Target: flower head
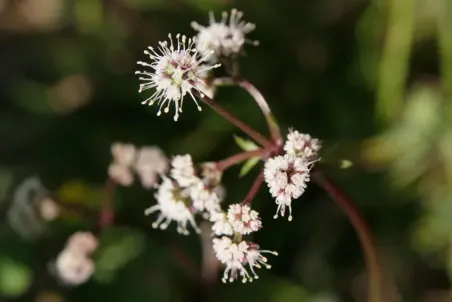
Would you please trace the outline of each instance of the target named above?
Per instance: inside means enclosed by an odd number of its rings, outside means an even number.
[[[200,231],[195,221],[194,216],[190,208],[191,202],[188,190],[180,187],[172,180],[166,177],[164,177],[155,196],[158,204],[146,209],[145,214],[148,215],[156,211],[161,211],[157,219],[152,225],[153,228],[161,227],[159,229],[166,229],[172,221],[176,221],[178,232],[182,234],[189,234],[187,227],[189,223],[198,233]]]
[[[304,157],[298,157],[294,155],[289,155],[287,154],[283,156],[278,156],[268,159],[265,164],[264,173],[265,180],[270,190],[271,195],[276,198],[276,204],[278,205],[277,212],[280,212],[282,218],[285,214],[286,205],[289,209],[289,221],[292,221],[292,214],[291,201],[299,197],[305,190],[307,183],[310,179],[309,174],[312,163],[308,162]],[[277,218],[277,214],[273,218]]]
[[[212,189],[208,187],[200,180],[193,184],[190,188],[190,196],[193,202],[193,207],[199,212],[205,211],[209,213],[215,212],[220,210],[220,200],[216,192]]]
[[[221,21],[217,22],[212,11],[209,15],[209,26],[202,26],[196,22],[192,22],[192,27],[198,32],[196,46],[203,55],[213,51],[214,55],[209,58],[217,62],[219,58],[235,55],[241,52],[245,43],[252,43],[258,45],[257,41],[252,42],[246,39],[244,36],[255,29],[255,25],[251,23],[241,20],[243,16],[243,13],[233,8],[228,21],[228,13],[223,11]]]
[[[310,158],[317,157],[319,151],[321,147],[320,140],[313,138],[308,134],[303,134],[296,130],[290,129],[287,136],[287,140],[284,146],[284,150],[289,154],[296,155],[296,156]]]
[[[182,113],[183,99],[188,93],[191,97],[200,111],[201,109],[193,93],[197,92],[203,95],[203,91],[207,90],[204,79],[207,71],[220,66],[219,64],[215,65],[205,63],[214,52],[204,52],[201,54],[194,47],[195,39],[187,39],[185,35],[176,34],[176,43],[174,43],[170,33],[168,41],[161,41],[157,50],[151,47],[143,52],[151,58],[151,63],[139,61],[138,64],[151,70],[135,72],[140,76],[139,80],[143,82],[139,88],[139,93],[152,88],[157,90],[141,104],[153,105],[156,101],[159,106],[158,115],[160,115],[165,104],[167,105],[163,110],[165,113],[169,112],[169,107],[173,102],[175,110],[174,120],[177,121],[180,111]]]
[[[188,187],[193,184],[200,180],[195,174],[195,170],[191,156],[188,154],[184,155],[178,155],[173,157],[171,163],[172,168],[170,172],[172,178],[182,187]]]
[[[227,215],[228,220],[233,227],[234,231],[245,235],[258,230],[262,227],[262,224],[258,212],[252,210],[248,205],[234,204],[229,206],[229,209]]]
[[[214,212],[210,214],[210,221],[213,222],[212,229],[213,233],[218,236],[224,235],[228,235],[229,236],[233,235],[233,228],[229,221],[228,221],[226,213],[222,211],[217,211],[219,212]]]
[[[169,166],[169,162],[167,158],[161,149],[155,146],[150,146],[148,147],[143,147],[138,151],[137,155],[137,159],[135,163],[135,170],[139,176],[143,187],[148,189],[158,187],[159,175],[163,174],[167,171]]]
[[[261,268],[263,264],[266,268],[270,268],[270,265],[266,264],[267,260],[262,254],[265,253],[270,253],[277,256],[277,252],[265,250],[260,250],[256,244],[244,241],[236,242],[227,237],[213,238],[213,249],[218,260],[226,266],[223,276],[222,281],[225,282],[227,281],[232,282],[241,276],[243,284],[254,279],[258,279],[258,276],[255,272],[254,268]],[[248,265],[252,275],[246,269],[245,265]]]
[[[136,158],[137,151],[134,145],[130,144],[118,143],[114,143],[111,147],[111,152],[113,157],[113,161],[109,166],[108,171],[109,177],[117,183],[124,186],[130,186],[133,182],[133,173],[131,168]]]

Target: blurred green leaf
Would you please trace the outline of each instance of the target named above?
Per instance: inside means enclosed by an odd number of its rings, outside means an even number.
[[[94,277],[99,283],[108,283],[113,279],[116,273],[131,261],[140,255],[144,248],[144,235],[135,230],[123,227],[119,228],[115,228],[109,229],[103,232],[100,238],[100,247],[95,253],[94,257],[96,264],[96,271]]]
[[[32,271],[25,265],[14,260],[10,258],[4,257],[0,257],[0,291],[2,295],[9,297],[16,297],[24,293],[28,289],[31,284],[33,278]]]

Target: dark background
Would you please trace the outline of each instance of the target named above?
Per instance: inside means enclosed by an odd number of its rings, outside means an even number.
[[[0,0],[0,186],[2,190],[0,236],[0,301],[198,301],[208,290],[199,277],[202,260],[201,241],[197,235],[179,236],[172,226],[167,231],[153,230],[151,224],[154,218],[143,216],[143,210],[155,202],[151,193],[136,186],[118,189],[115,199],[117,225],[102,235],[100,252],[95,255],[97,270],[90,282],[74,288],[60,286],[48,268],[71,233],[81,229],[96,229],[97,215],[83,209],[99,209],[110,157],[110,145],[117,140],[138,145],[160,145],[168,155],[190,153],[196,162],[219,160],[240,151],[232,137],[240,132],[205,105],[200,113],[188,99],[178,123],[173,121],[172,114],[156,117],[156,108],[139,105],[145,96],[138,94],[138,79],[134,74],[137,60],[144,60],[143,49],[165,38],[169,32],[194,35],[190,21],[207,24],[209,9],[217,13],[235,7],[245,12],[245,19],[258,25],[248,38],[261,41],[259,47],[247,45],[246,56],[240,58],[242,73],[264,93],[284,133],[291,126],[324,140],[324,157],[333,163],[325,167],[327,173],[348,193],[367,220],[376,238],[383,265],[387,301],[411,301],[434,302],[450,301],[448,275],[452,258],[448,245],[452,238],[452,116],[450,95],[452,90],[452,11],[450,1],[378,0],[233,1],[223,0]],[[316,184],[310,184],[306,193],[293,203],[294,221],[271,219],[277,206],[264,187],[252,205],[261,214],[264,228],[253,237],[263,248],[279,251],[279,257],[268,257],[273,269],[260,271],[260,279],[250,284],[221,284],[209,289],[209,301],[305,301],[309,302],[366,301],[366,276],[363,253],[355,232],[337,205]],[[82,208],[82,213],[65,210],[41,232],[28,228],[31,223],[24,220],[21,227],[33,235],[25,237],[7,219],[7,212],[15,203],[13,196],[23,180],[36,176],[65,208]],[[262,115],[245,91],[233,87],[219,89],[217,101],[260,130],[267,131]],[[227,204],[243,200],[258,170],[238,180],[239,166],[226,173]],[[354,166],[340,170],[335,163],[343,159],[352,160]]]

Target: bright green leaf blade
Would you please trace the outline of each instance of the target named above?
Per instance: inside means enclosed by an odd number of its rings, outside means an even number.
[[[243,138],[238,136],[234,135],[234,139],[238,146],[244,150],[245,151],[250,151],[259,149],[259,146],[254,143],[254,142]]]
[[[255,165],[259,162],[260,158],[258,157],[253,157],[245,162],[245,163],[242,167],[240,172],[239,177],[242,177],[249,173]]]

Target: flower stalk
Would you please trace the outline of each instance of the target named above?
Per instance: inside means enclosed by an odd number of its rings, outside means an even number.
[[[204,103],[205,103],[215,111],[226,119],[249,136],[258,143],[263,146],[266,147],[272,146],[274,144],[270,140],[266,138],[260,133],[256,130],[252,128],[230,112],[221,106],[216,101],[205,95],[202,95],[201,98]]]
[[[358,236],[365,254],[366,264],[369,277],[369,281],[368,302],[383,302],[383,297],[382,278],[379,258],[373,236],[367,224],[351,200],[330,180],[321,172],[318,171],[313,174],[313,178],[319,186],[325,190],[344,212],[357,233]]]

